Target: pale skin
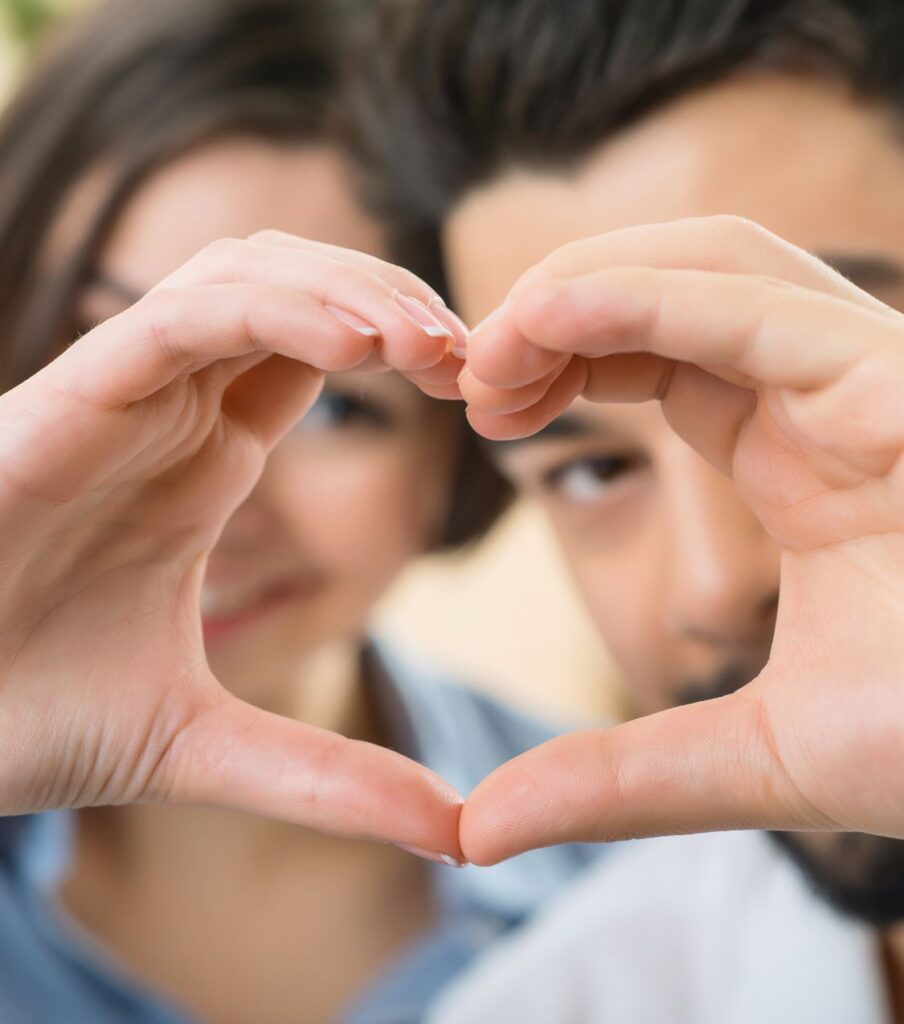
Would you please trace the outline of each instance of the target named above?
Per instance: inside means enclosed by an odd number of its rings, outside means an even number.
[[[420,281],[380,260],[267,231],[246,242],[216,242],[123,313],[99,326],[32,379],[0,398],[2,419],[3,521],[8,544],[3,582],[4,750],[8,752],[0,802],[6,813],[144,799],[217,804],[256,811],[346,835],[387,838],[455,852],[458,800],[442,783],[404,759],[240,706],[219,688],[206,669],[197,608],[204,561],[229,516],[253,486],[268,452],[315,400],[325,372],[357,369],[379,352],[380,363],[418,377],[431,370],[441,379],[461,367],[443,368],[449,336],[429,336],[394,298],[399,285],[427,305],[435,296]],[[335,303],[379,332],[368,337],[324,310]],[[90,623],[96,641],[75,665],[80,632]],[[61,687],[55,667],[65,662],[80,685]],[[51,565],[40,555],[51,542],[59,555]],[[360,779],[374,778],[378,791],[364,793]],[[66,731],[84,737],[74,750],[65,740]],[[162,635],[172,638],[164,652],[156,643]],[[37,595],[56,594],[52,609]]]
[[[897,691],[904,658],[896,604],[901,579],[900,406],[904,328],[901,316],[803,252],[740,220],[717,219],[630,230],[562,250],[529,273],[502,314],[472,337],[463,389],[475,427],[492,437],[535,431],[580,394],[596,402],[660,398],[670,423],[692,447],[732,475],[741,495],[782,549],[782,594],[772,655],[763,674],[733,697],[657,715],[608,732],[578,734],[525,755],[484,782],[467,806],[461,822],[461,848],[479,864],[552,842],[725,827],[849,828],[902,837],[900,757],[904,702]],[[209,303],[210,252],[146,302],[113,322],[139,356],[125,360],[107,325],[3,401],[4,475],[14,482],[3,502],[5,536],[16,536],[3,610],[27,659],[7,653],[6,708],[41,743],[38,758],[10,727],[2,748],[14,751],[3,786],[7,810],[142,798],[210,802],[254,810],[346,834],[374,835],[456,850],[458,801],[406,762],[241,707],[223,694],[203,663],[197,627],[198,564],[260,469],[264,453],[310,401],[322,369],[345,370],[368,359],[370,349],[305,306],[305,322],[331,341],[329,366],[297,335],[299,278],[282,278],[312,251],[270,236],[227,252],[241,258],[256,300],[252,311],[236,284],[215,285],[217,303]],[[199,375],[217,402],[232,372],[219,361],[188,375],[173,350],[193,361],[234,358],[250,364],[241,380],[275,386],[246,332],[231,333],[224,312],[253,325],[255,344],[297,363],[290,393],[256,403],[246,393],[231,413],[223,448],[223,414],[198,406],[190,438],[163,429],[186,396],[201,398]],[[85,735],[70,756],[70,731],[47,726],[51,657],[66,665],[68,686],[52,693],[61,700],[73,690],[72,640],[65,649],[67,618],[85,615],[85,594],[103,609],[111,647],[103,675],[77,667],[76,736]],[[389,346],[395,316],[369,296],[353,309],[382,332],[385,362],[408,373],[443,364],[443,351],[426,357],[412,341]],[[135,620],[153,623],[153,637],[172,628],[171,607],[188,623],[158,673],[135,677]],[[93,515],[113,501],[141,526],[107,549],[108,573],[88,554]],[[49,537],[75,539],[81,605],[65,600],[51,613],[46,596],[71,593],[71,577],[38,560]],[[100,709],[117,708],[108,666],[119,656],[130,669],[129,731],[113,728],[96,741]],[[285,777],[286,758],[306,777],[318,753],[338,752],[315,801],[309,785]],[[167,364],[142,356],[149,328],[166,343]],[[98,775],[83,755],[97,749],[119,770]],[[238,744],[249,760],[225,765],[209,754]],[[166,535],[148,499],[166,493]],[[151,426],[143,416],[149,392],[164,397]],[[120,610],[130,610],[131,645],[123,644]],[[199,472],[204,472],[205,506],[192,499]],[[42,416],[41,430],[22,422],[21,408]],[[167,690],[162,676],[188,679],[184,691]],[[135,745],[134,722],[152,725]],[[448,386],[445,367],[428,386]],[[186,529],[172,537],[173,510]],[[187,454],[194,477],[177,472]],[[42,790],[26,784],[37,766]],[[219,446],[213,467],[204,442]],[[110,374],[109,348],[120,360]],[[546,372],[549,388],[532,386]],[[367,270],[385,282],[383,266]]]
[[[474,426],[492,438],[530,434],[567,406],[571,428],[503,449],[499,460],[516,483],[546,506],[587,606],[622,668],[639,712],[661,711],[682,698],[682,688],[736,666],[751,683],[732,697],[668,711],[609,732],[578,734],[525,755],[483,782],[466,806],[462,826],[463,848],[474,861],[488,863],[543,843],[741,826],[861,829],[901,837],[899,767],[902,674],[900,420],[904,243],[900,186],[904,154],[888,116],[818,81],[761,78],[724,84],[680,100],[618,136],[568,175],[512,170],[466,197],[445,224],[454,291],[467,318],[478,322],[512,292],[512,304],[473,335],[462,387]],[[742,219],[713,217],[724,209],[741,212],[809,250],[832,257],[871,294],[855,288],[817,260]],[[898,927],[885,933],[890,992],[900,992],[902,938]],[[799,837],[800,846],[833,857],[833,836],[813,831]],[[609,234],[577,243],[590,230]]]
[[[792,350],[825,357],[828,337],[815,306],[837,295],[863,328],[853,332],[892,363],[887,380],[860,381],[861,395],[823,387],[787,406],[826,437],[815,442],[868,451],[855,430],[872,422],[895,437],[900,371],[894,371],[904,299],[904,207],[900,187],[904,158],[897,129],[888,114],[817,80],[761,76],[729,82],[683,98],[609,140],[568,173],[510,170],[467,196],[445,223],[446,252],[456,297],[473,323],[492,312],[520,278],[515,307],[475,334],[463,387],[476,426],[493,437],[531,432],[551,415],[517,388],[545,367],[580,376],[571,355],[582,352],[590,386],[568,411],[569,428],[501,449],[500,462],[514,481],[547,510],[580,591],[621,669],[638,713],[658,712],[686,698],[688,687],[732,689],[768,670],[735,698],[674,712],[611,733],[586,735],[523,758],[481,786],[463,816],[464,845],[471,858],[489,862],[531,846],[583,837],[599,839],[742,824],[867,827],[900,837],[893,771],[875,757],[894,757],[899,736],[896,697],[901,672],[900,619],[884,588],[900,588],[899,527],[882,542],[834,539],[818,554],[819,531],[845,523],[840,508],[871,487],[893,499],[894,473],[864,477],[855,487],[827,489],[805,519],[780,512],[793,488],[821,487],[826,457],[814,449],[779,464],[760,432],[773,418],[750,399],[778,392],[764,380],[735,391],[719,378],[739,372],[728,363],[675,373],[666,402],[642,401],[666,366],[658,338],[597,335],[603,351],[648,347],[628,374],[625,359],[570,345],[571,330],[610,315],[618,275],[651,281],[647,300],[665,299],[686,270],[696,286],[715,289],[703,305],[684,287],[659,321],[688,362],[714,333],[721,358],[737,358],[746,323],[761,311],[727,295],[746,288],[779,327],[778,316],[799,318],[798,345],[782,344],[779,365],[787,368]],[[708,217],[734,210],[843,268],[869,295],[856,291],[807,254],[781,244],[750,223],[712,219],[634,230],[629,225]],[[900,1014],[904,948],[900,927],[886,931],[888,981]],[[832,835],[809,831],[796,839],[817,863],[843,863],[843,848]],[[525,345],[520,316],[534,317],[549,302],[542,343]],[[807,691],[787,681],[807,652],[815,652]],[[869,587],[851,587],[869,558],[879,559]],[[762,746],[763,725],[778,720],[781,745]],[[782,571],[778,642],[769,662]],[[484,413],[526,406],[525,412],[498,419]],[[725,435],[745,422],[740,450]],[[709,332],[689,320],[696,311],[705,314]],[[593,232],[611,232],[607,238],[571,244]],[[874,674],[868,697],[859,673]]]
[[[497,439],[536,431],[581,395],[593,401],[660,401],[669,423],[690,445],[727,473],[782,550],[781,596],[772,653],[763,674],[734,696],[645,718],[615,730],[569,737],[527,754],[485,782],[466,809],[463,827],[466,850],[480,862],[540,842],[577,838],[611,838],[716,827],[845,828],[904,836],[900,784],[889,772],[902,738],[904,707],[897,670],[904,669],[899,593],[904,561],[900,449],[904,433],[896,392],[904,372],[904,318],[810,257],[741,220],[720,219],[632,229],[562,250],[515,288],[508,309],[471,339],[465,393],[474,427]],[[529,358],[552,365],[542,397],[523,378],[522,346],[537,350]],[[711,253],[724,247],[726,233],[734,238],[733,253],[713,269]]]
[[[390,742],[364,696],[357,657],[368,612],[402,567],[435,542],[448,508],[455,417],[399,374],[373,372],[401,358],[424,388],[440,391],[462,368],[446,351],[461,328],[421,281],[361,251],[381,252],[380,230],[359,209],[336,152],[328,147],[286,147],[239,138],[210,143],[157,172],[131,199],[100,256],[97,277],[79,297],[76,321],[93,329],[46,370],[3,398],[4,477],[20,484],[4,491],[4,535],[18,531],[5,580],[4,615],[11,610],[20,636],[5,631],[0,747],[13,755],[1,786],[4,812],[140,802],[81,810],[73,862],[58,895],[68,910],[150,987],[206,1019],[279,1021],[300,1005],[310,1020],[329,1020],[435,921],[432,887],[422,863],[391,844],[346,842],[348,837],[380,839],[456,856],[460,798],[441,779],[378,744]],[[181,374],[143,400],[114,406],[104,389],[145,388],[168,344],[176,350],[187,333],[189,345],[223,345],[226,358]],[[80,187],[48,242],[48,261],[65,260],[104,181],[101,174]],[[325,358],[304,363],[253,352],[248,332],[279,346],[320,348]],[[324,245],[273,232],[198,248],[226,236],[239,238],[270,222],[331,242]],[[363,335],[327,310],[328,277],[344,292],[336,307],[358,316]],[[397,300],[396,289],[423,300],[426,331]],[[258,595],[288,582],[293,589],[273,606],[261,606]],[[55,593],[40,612],[38,590]]]

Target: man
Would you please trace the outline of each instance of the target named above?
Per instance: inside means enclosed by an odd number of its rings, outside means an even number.
[[[855,828],[901,836],[898,754],[902,743],[902,556],[900,388],[904,383],[904,234],[904,154],[899,131],[904,105],[895,46],[901,23],[890,6],[855,10],[830,2],[552,2],[548,0],[424,0],[392,7],[368,109],[378,153],[394,184],[392,210],[406,238],[439,221],[453,294],[465,317],[475,322],[509,300],[474,333],[460,385],[478,431],[505,440],[499,462],[550,514],[581,591],[644,712],[693,703],[602,735],[587,732],[534,752],[488,779],[464,809],[463,848],[479,864],[564,838],[614,838],[716,827]],[[491,968],[448,1020],[904,1020],[904,844],[858,833],[785,832],[768,839],[751,834],[662,841],[602,867],[549,927]],[[878,930],[868,932],[820,906],[768,842],[780,844],[833,906]],[[688,220],[727,214],[748,218],[831,263],[859,288],[793,246],[736,219]],[[735,942],[749,957],[720,957]]]

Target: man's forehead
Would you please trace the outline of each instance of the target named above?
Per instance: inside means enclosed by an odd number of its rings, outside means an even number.
[[[574,240],[630,226],[725,213],[747,216],[804,249],[851,258],[855,270],[875,270],[877,261],[904,265],[904,191],[899,188],[904,169],[904,149],[880,115],[826,85],[780,80],[723,84],[667,107],[602,143],[580,166],[560,170],[510,169],[465,197],[446,223],[445,238],[453,289],[466,319],[480,319],[500,302],[519,275],[557,247]],[[871,283],[850,275],[866,288]]]

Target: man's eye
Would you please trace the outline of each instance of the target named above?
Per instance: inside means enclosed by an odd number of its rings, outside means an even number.
[[[544,478],[544,488],[562,498],[575,503],[590,503],[597,500],[605,494],[616,480],[637,467],[637,459],[625,456],[595,456],[571,461],[548,472]]]
[[[382,428],[390,425],[390,418],[385,411],[374,402],[347,394],[336,392],[323,392],[299,424],[299,430],[310,433],[356,426],[378,428]]]

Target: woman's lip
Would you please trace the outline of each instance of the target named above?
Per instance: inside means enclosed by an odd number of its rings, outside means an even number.
[[[213,641],[233,634],[254,623],[265,616],[275,608],[291,601],[307,598],[319,588],[320,582],[312,576],[283,582],[270,588],[250,603],[236,610],[222,614],[201,613],[204,640]]]

